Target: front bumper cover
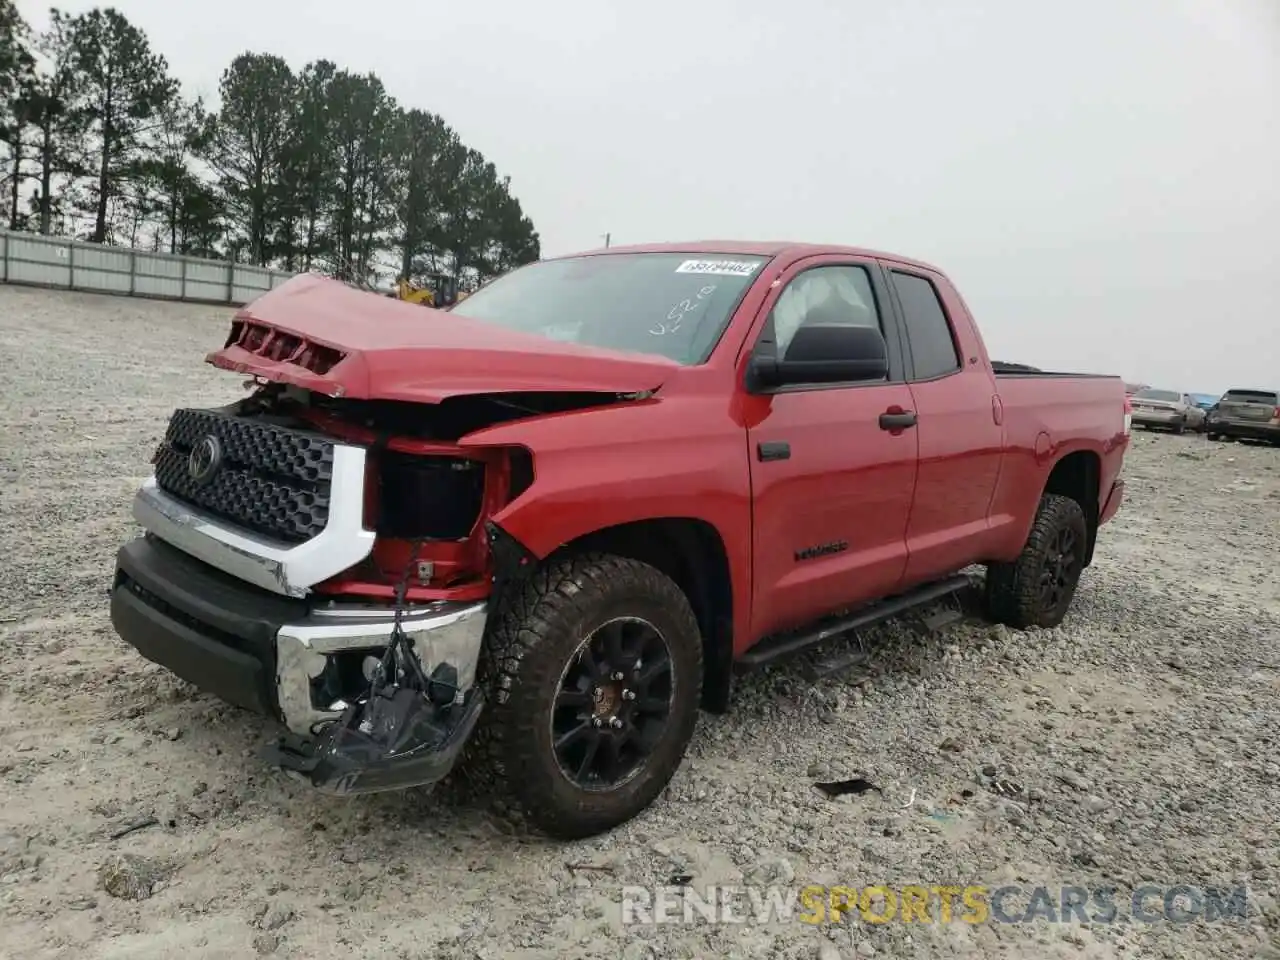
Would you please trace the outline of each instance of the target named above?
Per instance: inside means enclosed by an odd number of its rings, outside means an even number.
[[[145,657],[228,703],[279,718],[290,731],[293,751],[305,752],[351,705],[342,699],[332,700],[326,683],[335,660],[346,660],[347,673],[359,677],[360,660],[384,651],[392,635],[394,616],[387,608],[333,605],[318,607],[309,601],[287,598],[236,579],[149,535],[126,544],[118,553],[116,577],[111,597],[111,617],[117,633]],[[487,618],[488,602],[438,603],[407,609],[401,625],[426,673],[445,667],[456,675],[457,697],[418,722],[439,728],[422,730],[421,745],[409,754],[394,756],[355,779],[349,769],[334,771],[319,767],[313,781],[342,793],[405,786],[404,775],[422,785],[424,774],[439,778],[451,767],[483,704],[475,691],[476,665]],[[402,774],[397,778],[390,770],[397,763]]]
[[[424,691],[401,685],[386,694],[367,693],[349,703],[316,704],[314,686],[335,656],[381,654],[390,643],[395,625],[394,613],[344,610],[319,612],[309,623],[284,625],[276,636],[277,690],[281,712],[291,733],[265,749],[264,758],[288,773],[305,779],[322,792],[345,795],[433,785],[453,768],[479,716],[484,701],[475,685],[475,673],[485,620],[486,603],[442,604],[400,620],[401,631],[424,676],[450,678]]]
[[[309,737],[320,725],[339,719],[347,704],[317,703],[315,687],[331,658],[345,654],[380,653],[390,641],[394,624],[394,612],[384,607],[336,607],[316,609],[306,621],[282,625],[275,639],[276,661],[275,685],[281,717],[292,732]],[[400,621],[425,672],[430,674],[442,665],[452,666],[457,672],[459,690],[466,691],[474,685],[477,662],[487,616],[487,601],[464,603],[438,603],[408,610]]]
[[[445,777],[455,765],[479,717],[484,701],[479,691],[473,688],[465,699],[433,715],[416,710],[405,725],[386,724],[380,731],[367,731],[365,725],[355,725],[353,713],[330,725],[314,739],[288,734],[262,752],[266,760],[284,771],[307,781],[321,792],[342,796],[432,785]],[[368,733],[382,734],[377,739]]]

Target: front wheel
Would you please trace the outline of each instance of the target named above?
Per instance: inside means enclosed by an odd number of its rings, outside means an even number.
[[[463,763],[472,783],[487,785],[490,798],[503,801],[541,831],[561,839],[577,839],[604,832],[640,813],[659,795],[680,765],[696,724],[702,679],[701,635],[688,599],[672,580],[652,566],[616,555],[586,554],[553,561],[535,574],[504,603],[487,633],[478,678],[489,700]]]
[[[1075,500],[1058,494],[1045,494],[1041,499],[1029,537],[1019,557],[1014,562],[989,564],[986,579],[986,599],[989,613],[994,620],[1019,628],[1034,626],[1049,628],[1061,624],[1071,604],[1084,566],[1088,529],[1083,510]]]

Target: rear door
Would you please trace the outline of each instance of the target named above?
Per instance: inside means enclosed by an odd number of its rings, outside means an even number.
[[[988,542],[990,506],[1000,472],[1004,437],[995,382],[963,304],[946,281],[921,268],[889,263],[885,265],[906,340],[908,380],[918,421],[920,463],[907,537],[909,558],[903,586],[911,586],[957,570],[979,559]]]
[[[915,429],[881,427],[881,414],[910,411],[912,394],[905,382],[902,352],[880,264],[856,257],[823,255],[796,262],[775,281],[744,355],[745,361],[755,349],[776,349],[780,357],[810,309],[834,296],[851,323],[879,326],[887,342],[890,370],[888,379],[874,383],[791,385],[764,395],[746,395],[741,412],[746,423],[752,487],[753,597],[752,640],[809,622],[821,616],[893,592],[901,582],[907,559],[905,535],[915,482],[917,445]]]
[[[1218,403],[1218,418],[1246,422],[1257,422],[1266,423],[1276,416],[1277,407],[1280,407],[1280,396],[1274,391],[1246,390],[1229,390]]]

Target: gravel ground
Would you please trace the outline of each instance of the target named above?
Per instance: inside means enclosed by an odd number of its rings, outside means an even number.
[[[265,768],[255,754],[272,726],[202,695],[136,655],[112,634],[104,602],[115,548],[133,532],[127,508],[171,408],[232,398],[239,384],[200,362],[225,334],[228,310],[0,287],[0,337],[5,357],[0,442],[0,775],[0,954],[16,957],[394,957],[401,958],[886,957],[1241,957],[1280,954],[1280,652],[1280,450],[1138,432],[1128,459],[1129,500],[1102,538],[1071,615],[1061,629],[1018,633],[973,623],[924,639],[899,626],[877,632],[877,674],[806,683],[796,668],[773,669],[742,683],[727,717],[704,717],[688,758],[661,802],[613,835],[567,846],[513,833],[479,812],[441,797],[406,794],[340,802],[316,796]],[[690,875],[692,884],[962,884],[1250,885],[1251,907],[1246,921],[1139,924],[706,924],[623,926],[621,885],[664,883],[674,874]],[[862,774],[884,790],[829,800],[811,786],[814,779]],[[1024,786],[1012,801],[985,787],[983,769]],[[147,817],[158,822],[114,840],[111,835]]]

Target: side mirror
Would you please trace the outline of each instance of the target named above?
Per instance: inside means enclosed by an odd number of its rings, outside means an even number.
[[[807,324],[797,329],[782,360],[772,356],[756,356],[750,366],[751,387],[768,389],[794,384],[827,384],[884,380],[888,374],[887,346],[880,330],[874,327],[837,324]]]

